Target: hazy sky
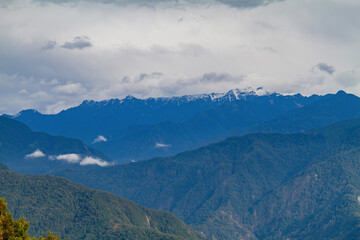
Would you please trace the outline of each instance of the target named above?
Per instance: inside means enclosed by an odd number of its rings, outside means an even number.
[[[223,92],[233,88],[263,87],[267,90],[283,93],[321,94],[341,89],[360,95],[360,0],[287,0],[283,1],[249,0],[117,0],[32,0],[0,0],[0,113],[15,113],[21,109],[34,108],[47,113],[53,113],[78,104],[85,99],[101,100],[129,95],[142,98],[152,96],[166,96],[212,92]]]

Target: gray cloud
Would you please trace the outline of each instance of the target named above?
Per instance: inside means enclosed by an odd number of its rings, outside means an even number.
[[[241,8],[248,8],[260,6],[267,5],[274,2],[281,1],[283,0],[217,0],[217,1],[230,6],[232,7]]]
[[[200,80],[202,82],[212,83],[223,82],[239,82],[243,81],[243,77],[233,77],[230,75],[226,73],[217,73],[213,72],[211,73],[205,73]]]
[[[336,76],[335,80],[340,84],[345,87],[353,87],[357,86],[360,82],[360,70],[351,68],[352,69],[348,69],[340,73]]]
[[[137,5],[144,6],[153,7],[158,4],[171,5],[169,6],[177,5],[181,5],[185,3],[196,4],[211,4],[218,3],[237,8],[251,8],[260,6],[264,6],[274,2],[283,1],[285,0],[186,0],[182,1],[176,0],[34,0],[34,1],[42,3],[68,4],[77,4],[83,2],[95,2],[109,4],[114,4],[126,6],[129,5]]]
[[[55,42],[57,41],[48,41],[48,42],[44,44],[41,48],[43,50],[50,50],[55,48],[57,43]]]
[[[78,104],[84,99],[100,100],[131,95],[138,97],[182,95],[210,92],[224,92],[230,89],[263,86],[268,90],[289,93],[300,92],[304,94],[335,92],[340,88],[355,93],[360,93],[360,84],[356,84],[358,75],[344,70],[356,66],[359,58],[359,44],[360,4],[359,0],[319,0],[287,1],[245,10],[238,7],[254,5],[267,5],[266,1],[228,1],[222,0],[223,4],[214,0],[204,1],[179,0],[177,4],[167,5],[167,1],[134,1],[139,3],[158,2],[157,8],[141,8],[137,5],[122,6],[118,4],[99,4],[94,1],[64,1],[60,4],[33,3],[36,0],[12,0],[7,3],[17,2],[19,7],[0,8],[0,103],[0,113],[15,113],[22,109],[33,108],[46,113],[53,113]],[[336,72],[329,74],[332,70],[320,65],[313,69],[318,60],[336,66]],[[90,51],[76,51],[85,45],[95,45]],[[87,39],[71,40],[76,36],[91,36]],[[65,50],[62,45],[74,50]],[[56,39],[57,44],[48,41]],[[237,7],[229,7],[240,3]]]
[[[92,44],[87,36],[78,36],[74,38],[72,42],[68,42],[64,43],[61,47],[63,48],[70,49],[82,49],[92,47]]]
[[[318,69],[319,69],[319,70],[327,73],[331,75],[335,72],[335,67],[332,66],[325,63],[319,63],[314,67]]]

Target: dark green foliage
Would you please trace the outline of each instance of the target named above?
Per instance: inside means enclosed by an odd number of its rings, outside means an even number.
[[[3,240],[36,240],[36,238],[30,238],[29,233],[28,235],[29,226],[29,222],[26,221],[25,218],[21,218],[17,220],[13,220],[12,214],[7,211],[7,205],[4,198],[0,198],[0,239]],[[56,235],[54,236],[50,231],[44,239],[41,235],[38,240],[62,240]]]
[[[32,176],[15,173],[9,170],[0,170],[0,196],[7,198],[9,208],[16,218],[24,216],[31,222],[29,230],[30,235],[45,235],[49,229],[63,238],[74,239],[140,239],[166,240],[197,239],[202,239],[196,232],[187,226],[170,213],[160,210],[155,211],[139,206],[132,202],[118,197],[112,194],[87,188],[77,184],[72,183],[66,179],[48,176]]]
[[[67,170],[54,173],[96,188],[107,190],[149,207],[169,210],[189,224],[206,234],[209,238],[228,239],[358,239],[360,223],[360,184],[360,120],[343,122],[305,134],[253,134],[242,137],[233,137],[222,142],[167,158],[159,158],[131,164],[100,169],[86,170]]]

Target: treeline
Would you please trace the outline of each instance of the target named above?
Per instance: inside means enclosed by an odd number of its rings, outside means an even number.
[[[60,238],[56,235],[52,235],[51,231],[45,238],[41,236],[38,238],[35,237],[31,238],[28,233],[29,225],[29,221],[28,223],[24,217],[23,217],[17,220],[14,220],[11,213],[7,211],[7,205],[4,198],[0,198],[0,240],[60,240]]]

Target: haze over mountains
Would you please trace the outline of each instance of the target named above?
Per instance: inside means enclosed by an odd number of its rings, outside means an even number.
[[[39,174],[44,174],[55,168],[70,165],[73,167],[82,166],[107,166],[111,164],[111,160],[98,150],[90,148],[80,140],[68,138],[60,136],[52,136],[46,133],[34,132],[24,124],[15,120],[4,117],[0,117],[0,161],[5,164],[13,170],[24,173]]]
[[[360,153],[360,100],[357,96],[340,91],[336,94],[306,97],[300,95],[260,94],[231,91],[225,94],[200,95],[161,99],[142,100],[129,97],[125,99],[97,103],[88,101],[79,106],[54,115],[43,115],[34,111],[24,111],[14,117],[0,117],[1,161],[9,165],[11,169],[22,172],[61,176],[90,187],[111,192],[146,207],[169,211],[210,239],[356,239],[360,234],[360,162],[358,157]],[[82,133],[76,126],[89,127],[94,135],[84,132],[91,140],[90,147],[80,140],[49,135],[57,123],[60,129],[71,128],[78,134]],[[18,120],[44,128],[48,133],[35,132]],[[176,226],[183,226],[175,235],[184,237],[183,232],[187,227],[173,220]],[[143,228],[144,214],[135,225],[136,229]],[[112,165],[131,160],[145,160],[121,165]],[[153,156],[169,155],[186,150],[174,156],[149,158]],[[101,125],[98,121],[108,116],[107,124]],[[28,194],[30,198],[43,190],[39,189]],[[111,126],[115,129],[123,129],[110,135]],[[148,230],[135,236],[144,236],[153,230]],[[100,129],[109,130],[109,135],[103,134]],[[166,215],[165,221],[170,221],[172,215]],[[157,116],[170,112],[169,117]],[[28,175],[24,181],[32,181]],[[9,191],[8,184],[4,194]],[[146,124],[136,125],[139,121]],[[86,221],[79,226],[87,225]],[[109,209],[116,208],[116,204]]]
[[[12,118],[24,122],[36,131],[41,131],[56,135],[79,138],[91,146],[102,151],[111,158],[119,163],[143,160],[158,156],[165,156],[200,147],[210,143],[219,141],[231,136],[240,135],[253,132],[297,132],[327,125],[339,120],[352,118],[360,116],[357,109],[360,104],[360,99],[353,95],[342,92],[320,96],[316,95],[305,97],[299,94],[295,95],[283,95],[275,93],[269,94],[258,88],[257,92],[245,92],[238,90],[232,90],[224,94],[207,94],[168,98],[151,98],[142,100],[130,97],[121,100],[115,99],[99,102],[85,101],[79,106],[66,110],[54,115],[45,115],[33,110],[24,110]]]
[[[32,240],[26,232],[40,240],[61,240],[49,233],[46,239],[40,237],[49,231],[69,240],[289,240],[360,240],[360,23],[360,0],[55,0],[0,0],[0,240]],[[29,219],[29,226],[22,217]]]
[[[258,123],[275,118],[287,111],[295,109],[308,104],[320,98],[319,96],[305,97],[300,95],[284,96],[276,93],[272,94],[258,95],[254,92],[242,92],[238,90],[232,90],[225,94],[207,94],[168,98],[152,98],[143,100],[132,97],[128,97],[122,100],[115,99],[99,102],[85,101],[79,106],[65,110],[55,115],[45,115],[33,110],[25,110],[16,115],[14,119],[24,122],[34,130],[56,135],[79,138],[101,150],[118,162],[128,162],[132,160],[146,159],[154,156],[171,154],[199,146],[212,141],[217,137],[225,138],[221,135],[227,134],[231,136],[231,131],[236,129],[242,133],[253,127]]]
[[[151,208],[167,209],[212,239],[358,239],[360,232],[360,201],[360,163],[359,159],[360,139],[360,119],[344,121],[306,134],[267,134],[259,133],[233,138],[192,151],[182,153],[172,157],[154,159],[130,164],[90,170],[80,169],[57,171],[52,174],[66,177],[72,180],[92,187],[109,191]]]

